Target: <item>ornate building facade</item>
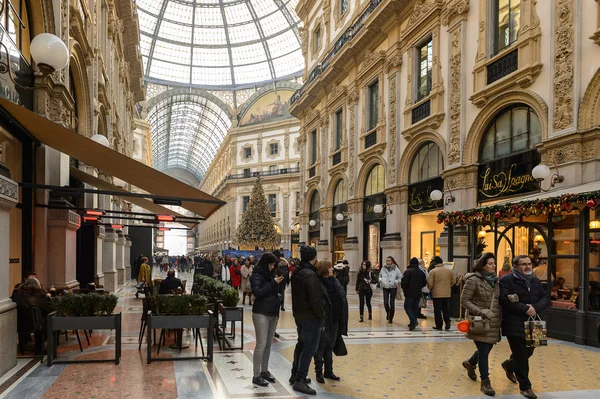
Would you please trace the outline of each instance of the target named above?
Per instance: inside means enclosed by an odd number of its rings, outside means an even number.
[[[142,59],[139,50],[139,30],[135,2],[131,0],[68,0],[57,1],[35,0],[2,1],[0,11],[3,49],[1,56],[16,80],[12,81],[7,70],[0,77],[3,87],[1,95],[7,104],[15,103],[87,138],[100,134],[111,149],[128,157],[138,155],[141,161],[147,156],[149,132],[134,135],[139,115],[135,104],[144,99]],[[3,105],[0,129],[0,226],[0,266],[2,281],[0,292],[0,322],[2,331],[0,375],[14,366],[16,359],[16,310],[9,298],[12,289],[30,270],[34,270],[43,286],[70,289],[78,286],[80,280],[104,285],[106,289],[115,291],[117,282],[124,282],[131,243],[127,236],[127,228],[115,229],[93,226],[83,227],[78,208],[99,208],[118,211],[131,210],[131,204],[112,196],[87,193],[79,197],[60,194],[47,189],[33,189],[32,185],[94,188],[77,179],[73,173],[86,172],[108,184],[116,183],[114,178],[43,143],[28,133],[25,122],[11,119],[15,114],[8,105]],[[30,52],[31,39],[42,33],[53,33],[67,46],[69,55],[68,66],[43,78],[32,73],[43,66],[37,66]],[[84,261],[80,245],[84,236],[89,238],[91,250]]]
[[[282,236],[281,248],[294,253],[297,246],[295,240],[299,224],[300,188],[299,173],[300,154],[299,147],[299,121],[288,113],[289,99],[293,92],[290,88],[280,88],[275,90],[271,87],[266,87],[255,94],[239,109],[240,122],[229,130],[214,159],[207,171],[199,189],[227,202],[227,204],[198,225],[198,251],[216,251],[234,249],[254,250],[254,248],[240,248],[235,245],[235,234],[251,195],[256,176],[260,174],[268,201],[273,221]]]
[[[552,279],[562,275],[570,288],[593,286],[600,278],[598,259],[573,256],[580,253],[571,230],[560,243],[544,244],[528,220],[515,220],[481,223],[477,232],[465,221],[448,231],[449,217],[437,219],[440,211],[459,212],[492,204],[517,203],[528,198],[548,198],[570,192],[575,194],[594,189],[599,176],[599,146],[600,46],[600,4],[596,1],[417,0],[402,2],[385,0],[359,1],[300,0],[297,11],[304,24],[302,35],[306,64],[303,87],[292,98],[291,113],[300,119],[301,183],[304,190],[300,241],[316,243],[320,257],[331,257],[342,250],[355,272],[364,258],[380,264],[387,256],[393,256],[403,269],[411,257],[429,259],[437,255],[452,262],[459,275],[466,272],[484,244],[502,260],[518,253],[531,253],[534,247],[542,247],[540,261],[552,270]],[[585,210],[575,215],[560,215],[564,220],[562,229],[587,229]],[[550,183],[533,177],[533,168],[541,163],[550,167],[561,177]],[[440,199],[432,200],[431,191],[442,192]],[[552,230],[552,220],[537,228]]]

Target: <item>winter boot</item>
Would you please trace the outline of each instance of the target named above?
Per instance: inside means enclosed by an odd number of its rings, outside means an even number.
[[[364,322],[364,319],[362,314],[361,313],[359,322]]]
[[[490,396],[495,396],[495,391],[492,389],[491,384],[489,378],[488,378],[484,380],[481,380],[481,390],[485,395]]]
[[[472,380],[475,381],[477,380],[477,376],[475,370],[476,370],[476,366],[472,365],[469,361],[463,361],[462,366],[466,369],[468,373],[468,377]]]
[[[372,320],[372,314],[370,311],[369,314],[368,320]]]
[[[317,370],[315,371],[316,377],[316,381],[319,383],[323,383],[325,382],[324,377],[322,371],[323,370]]]

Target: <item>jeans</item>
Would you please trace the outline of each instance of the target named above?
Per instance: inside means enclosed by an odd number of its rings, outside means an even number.
[[[475,366],[479,365],[479,369],[481,380],[485,380],[489,378],[489,369],[488,360],[489,354],[493,348],[493,344],[486,343],[478,341],[474,341],[477,349],[468,361],[471,365]]]
[[[369,289],[370,290],[363,290],[359,291],[359,302],[360,316],[362,317],[364,313],[365,300],[366,298],[366,303],[369,314],[373,313],[372,312],[371,299],[373,295],[373,291]]]
[[[524,390],[531,389],[531,383],[528,376],[529,372],[529,358],[533,355],[534,349],[533,347],[526,347],[525,339],[517,337],[507,336],[507,338],[512,354],[512,359],[514,366],[514,371],[517,381],[519,382],[520,390]]]
[[[317,319],[311,319],[300,323],[296,322],[298,335],[298,340],[294,352],[294,359],[292,367],[292,374],[297,376],[297,378],[307,378],[309,367],[314,355],[317,352],[320,341],[321,327],[321,321]]]
[[[450,318],[450,298],[433,298],[434,313],[435,321],[435,327],[442,328],[442,319],[445,324],[449,327],[451,321]]]
[[[261,372],[267,372],[268,368],[271,348],[271,344],[274,336],[279,317],[277,316],[269,316],[253,312],[252,317],[256,335],[256,343],[253,358],[253,376],[255,377],[259,376]]]
[[[326,334],[332,338],[333,343],[328,339],[322,335],[320,341],[318,349],[314,356],[315,366],[315,372],[322,372],[324,364],[325,373],[333,373],[333,346],[337,338],[338,332],[339,322],[333,322],[334,326],[333,326],[331,331]]]
[[[383,293],[384,305],[387,315],[388,313],[388,318],[393,318],[395,311],[395,301],[397,290],[397,288],[383,288]]]
[[[419,315],[419,304],[420,298],[405,298],[404,304],[404,308],[406,313],[409,318],[411,324],[413,325],[417,325],[418,324],[417,317],[418,313]]]

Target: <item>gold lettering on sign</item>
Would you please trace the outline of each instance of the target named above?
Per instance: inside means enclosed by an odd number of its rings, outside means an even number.
[[[433,201],[430,196],[432,189],[429,185],[425,191],[421,191],[416,188],[413,188],[410,193],[410,197],[409,204],[410,208],[415,211],[420,211],[424,209],[436,207],[439,201]]]
[[[513,176],[513,172],[517,166],[516,164],[512,164],[508,171],[509,172],[500,172],[492,176],[492,172],[491,168],[487,168],[484,173],[484,174],[479,177],[484,180],[479,190],[483,195],[489,198],[499,197],[506,194],[517,193],[522,190],[525,184],[532,182],[535,180],[532,175]]]

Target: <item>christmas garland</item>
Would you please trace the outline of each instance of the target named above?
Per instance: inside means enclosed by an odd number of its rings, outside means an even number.
[[[565,194],[558,197],[553,197],[545,199],[539,199],[524,201],[517,203],[508,203],[488,206],[461,211],[445,212],[439,212],[437,221],[439,224],[466,225],[476,222],[486,224],[491,223],[497,219],[525,216],[531,216],[546,215],[550,213],[558,213],[562,211],[569,212],[575,209],[582,210],[586,206],[589,208],[596,208],[600,202],[600,191],[594,191],[578,194]]]

